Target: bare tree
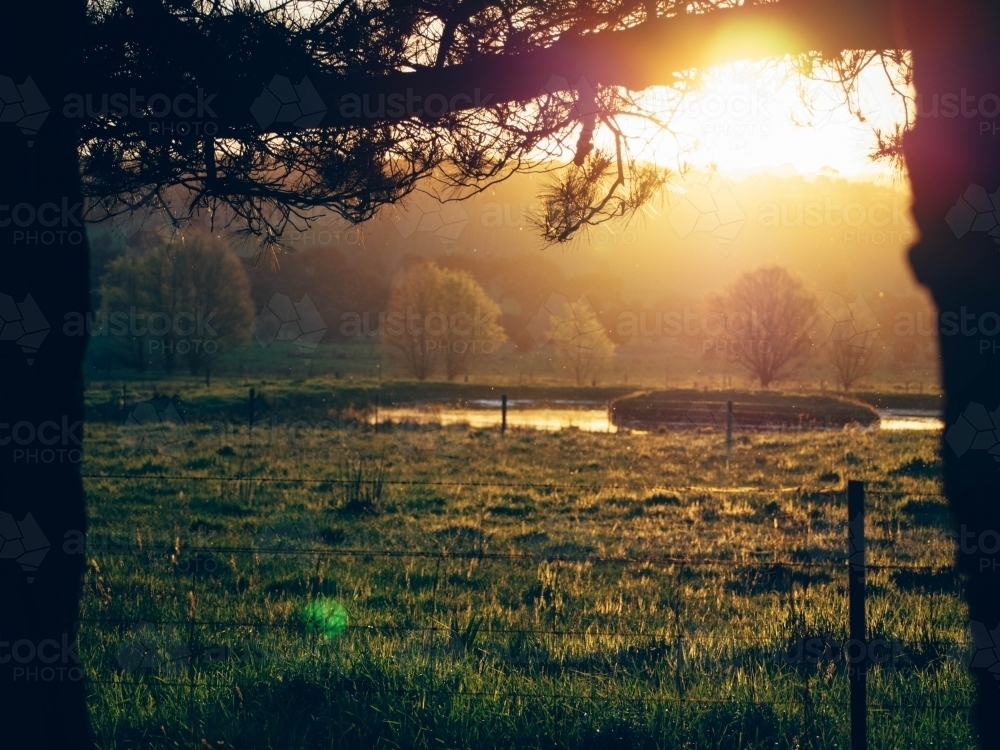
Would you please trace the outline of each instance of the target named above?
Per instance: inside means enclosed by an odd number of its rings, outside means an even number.
[[[569,313],[558,323],[553,336],[557,358],[573,377],[577,386],[583,386],[598,373],[606,361],[613,353],[615,348],[603,323],[584,295],[575,302],[565,302]]]
[[[812,343],[807,335],[807,328],[817,305],[817,299],[806,290],[801,281],[779,266],[768,266],[744,273],[721,295],[714,300],[724,326],[722,335],[725,339],[727,352],[741,365],[753,373],[759,380],[761,386],[766,388],[794,372],[811,354]]]
[[[807,332],[814,345],[820,347],[824,357],[835,370],[837,381],[842,390],[849,390],[857,381],[874,373],[881,359],[881,352],[873,347],[880,332],[879,322],[862,295],[858,294],[853,302],[849,302],[838,294],[830,293],[826,297],[809,323]]]
[[[845,391],[850,390],[856,382],[873,374],[878,368],[880,357],[880,351],[874,348],[861,348],[854,346],[849,340],[841,339],[829,342],[825,348],[825,356],[836,372],[837,381],[841,389]]]

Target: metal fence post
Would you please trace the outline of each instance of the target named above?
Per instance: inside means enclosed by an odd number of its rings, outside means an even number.
[[[850,641],[848,652],[850,656],[853,647],[861,646],[861,658],[852,663],[849,659],[850,712],[851,726],[851,750],[867,750],[867,713],[866,682],[868,663],[865,606],[865,536],[864,505],[865,491],[863,482],[849,479],[848,484],[849,623]]]

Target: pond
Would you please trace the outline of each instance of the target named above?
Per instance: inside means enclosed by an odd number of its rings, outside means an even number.
[[[553,431],[570,428],[575,428],[589,432],[616,432],[617,428],[611,424],[607,405],[596,402],[566,401],[544,401],[508,400],[507,419],[508,427]],[[409,422],[420,424],[435,423],[445,426],[457,424],[467,424],[473,428],[499,427],[501,423],[501,402],[497,400],[472,400],[464,407],[436,404],[429,404],[384,408],[379,410],[378,421]]]
[[[944,430],[944,424],[941,414],[935,411],[878,409],[880,429],[889,430]]]
[[[619,429],[610,422],[607,402],[561,400],[545,401],[510,399],[508,403],[507,416],[508,427],[553,431],[570,428],[591,432],[614,433]],[[475,429],[501,426],[501,401],[497,400],[472,400],[461,406],[437,403],[412,404],[407,406],[380,408],[378,415],[379,422],[452,425],[464,423]],[[940,413],[929,411],[879,409],[879,428],[885,430],[942,430],[944,425]],[[670,426],[683,429],[683,424]]]

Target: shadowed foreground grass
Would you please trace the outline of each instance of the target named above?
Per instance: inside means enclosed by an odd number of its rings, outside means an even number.
[[[848,747],[848,666],[838,643],[846,638],[845,480],[868,481],[869,563],[882,567],[869,572],[870,637],[886,639],[869,677],[870,747],[971,747],[964,610],[951,569],[953,548],[938,480],[937,435],[867,431],[742,435],[728,451],[719,433],[690,431],[658,435],[511,432],[420,429],[310,429],[296,435],[228,431],[195,422],[158,454],[122,441],[115,424],[89,425],[85,467],[91,520],[81,642],[99,747],[338,748],[790,748]],[[308,602],[340,602],[348,618],[318,628],[301,617]]]

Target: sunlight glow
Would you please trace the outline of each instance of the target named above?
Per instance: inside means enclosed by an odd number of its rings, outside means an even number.
[[[716,68],[706,74],[703,86],[684,97],[670,122],[674,135],[659,133],[647,126],[646,146],[636,156],[675,169],[679,161],[700,169],[714,164],[722,173],[732,175],[756,171],[793,172],[804,174],[838,173],[843,176],[878,181],[892,179],[891,166],[873,162],[869,157],[875,145],[874,127],[887,131],[904,118],[903,104],[880,69],[870,69],[862,73],[856,103],[860,103],[865,121],[852,113],[845,102],[843,93],[831,84],[799,80],[788,63],[766,63],[736,63]],[[663,88],[649,91],[644,101],[653,111],[669,113],[678,100],[675,92]]]

